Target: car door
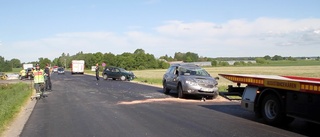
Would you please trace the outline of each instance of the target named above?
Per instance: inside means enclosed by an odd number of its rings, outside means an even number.
[[[115,71],[116,68],[112,68],[114,67],[110,68],[109,67],[109,71],[107,71],[107,74],[109,78],[115,78],[115,73],[116,69]]]
[[[170,68],[164,77],[165,77],[167,86],[168,87],[172,89],[176,88],[175,83],[175,81],[176,75],[175,75],[177,67],[175,66],[174,66],[170,67]]]
[[[119,68],[115,68],[115,72],[113,73],[114,77],[118,79],[122,76],[121,72]]]

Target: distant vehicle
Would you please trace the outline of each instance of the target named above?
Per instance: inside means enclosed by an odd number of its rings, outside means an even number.
[[[34,78],[33,72],[33,68],[27,68],[26,70],[26,74],[25,78],[26,78],[30,80]]]
[[[127,80],[129,81],[134,79],[135,77],[135,75],[133,73],[126,70],[122,68],[116,67],[106,67],[103,72],[102,74],[103,78],[103,79],[107,80],[109,78],[113,78],[111,79],[116,80],[118,79],[123,81]]]
[[[59,67],[57,70],[58,74],[65,74],[64,68],[63,67]]]
[[[0,79],[2,80],[6,80],[8,76],[6,76],[8,75],[3,72],[0,72]]]
[[[23,64],[23,70],[24,68],[26,73],[25,78],[30,80],[33,79],[33,71],[32,73],[33,69],[33,64]]]
[[[215,98],[219,95],[218,88],[217,84],[218,86],[217,78],[215,78],[211,77],[209,73],[204,69],[194,64],[180,63],[182,64],[174,64],[170,66],[164,75],[162,80],[163,84],[163,91],[166,95],[167,94],[172,90],[176,90],[178,93],[178,97],[180,98],[184,98],[186,94],[194,95],[198,95],[203,97],[203,99],[208,98],[214,99]]]
[[[71,69],[71,74],[75,74],[76,73],[80,74],[84,74],[85,62],[84,60],[72,60]]]
[[[23,69],[26,69],[24,70],[31,68],[33,68],[33,64],[23,64]]]
[[[58,66],[53,66],[52,72],[55,73],[59,72],[58,71]]]

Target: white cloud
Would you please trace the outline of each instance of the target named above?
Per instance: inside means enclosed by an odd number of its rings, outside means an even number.
[[[244,19],[232,20],[219,24],[212,22],[186,22],[174,20],[165,22],[162,26],[155,27],[153,32],[143,32],[138,29],[134,31],[130,30],[121,34],[113,32],[74,32],[57,34],[51,37],[29,41],[21,41],[10,43],[2,44],[0,54],[7,59],[14,58],[18,58],[24,61],[32,61],[36,60],[40,57],[46,57],[50,59],[60,56],[63,52],[72,55],[80,51],[87,53],[91,53],[100,52],[104,53],[109,52],[116,54],[120,54],[126,52],[134,52],[135,49],[142,48],[148,53],[153,54],[157,57],[167,54],[172,57],[175,52],[194,52],[201,56],[211,57],[242,56],[261,56],[268,55],[297,56],[308,56],[319,55],[320,35],[320,19],[314,19],[314,18],[298,20],[266,18],[259,18],[255,20],[249,21]],[[31,48],[33,52],[25,52]]]

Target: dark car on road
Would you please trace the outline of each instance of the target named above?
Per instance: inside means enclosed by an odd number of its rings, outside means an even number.
[[[59,67],[57,70],[58,74],[65,74],[64,68],[63,67]]]
[[[212,98],[212,99],[216,98],[219,94],[217,85],[218,85],[217,78],[215,78],[211,77],[209,73],[204,69],[194,64],[184,63],[180,63],[182,64],[174,64],[170,66],[164,75],[162,80],[163,84],[163,91],[166,95],[167,94],[172,90],[176,90],[178,93],[178,97],[180,98],[184,98],[186,94],[193,95],[199,95],[205,98]]]
[[[26,70],[26,74],[25,78],[29,79],[30,80],[34,78],[33,71],[33,69],[31,68],[27,68]]]
[[[116,79],[124,81],[127,80],[129,81],[134,79],[135,77],[135,75],[131,72],[119,67],[106,67],[103,72],[103,74],[102,72],[103,79],[108,80],[106,79],[112,78],[114,80],[118,80]]]

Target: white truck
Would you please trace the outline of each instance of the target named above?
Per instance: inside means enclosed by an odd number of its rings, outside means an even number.
[[[23,64],[23,69],[25,69],[25,70],[29,68],[33,68],[33,64]]]
[[[71,69],[71,74],[77,74],[75,73],[80,74],[84,74],[85,62],[84,60],[72,60]]]

